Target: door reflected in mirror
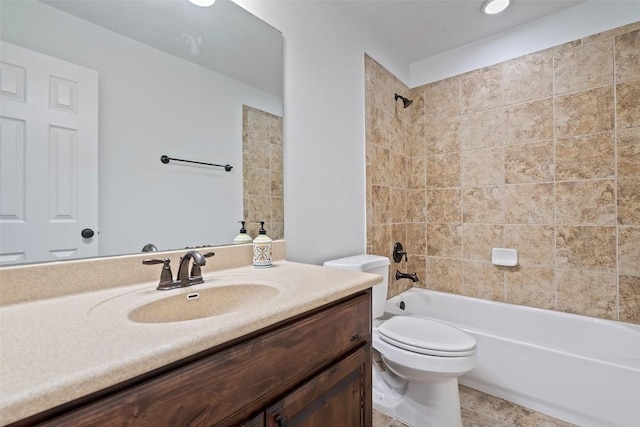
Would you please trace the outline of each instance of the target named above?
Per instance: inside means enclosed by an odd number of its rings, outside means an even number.
[[[0,171],[0,265],[141,252],[150,243],[160,250],[231,243],[239,229],[238,220],[268,221],[272,238],[283,238],[282,157],[282,34],[232,2],[219,0],[210,8],[197,7],[186,0],[86,1],[40,1],[0,2],[0,32],[2,69]],[[160,162],[161,155],[200,162],[234,166],[231,171],[196,163]],[[269,127],[265,141],[263,129],[252,134],[250,117],[265,117]],[[73,120],[89,111],[93,116],[85,129]],[[82,237],[85,228],[95,231],[92,237]],[[38,58],[25,64],[25,56]],[[38,124],[33,117],[47,117]]]

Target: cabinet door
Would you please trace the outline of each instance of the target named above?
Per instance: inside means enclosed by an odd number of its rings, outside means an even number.
[[[260,412],[258,415],[242,423],[241,423],[239,427],[264,427],[264,412]]]
[[[319,374],[290,393],[280,401],[268,408],[266,412],[266,427],[315,427],[338,426],[350,427],[363,426],[371,426],[371,400],[370,377],[371,373],[370,348],[366,346],[358,350]]]

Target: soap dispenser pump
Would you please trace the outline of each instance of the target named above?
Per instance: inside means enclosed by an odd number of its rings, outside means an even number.
[[[243,244],[252,243],[253,239],[247,233],[247,231],[245,227],[245,221],[239,221],[240,224],[241,222],[241,228],[239,233],[234,239],[233,243],[236,244]]]
[[[258,235],[253,241],[253,266],[257,268],[267,268],[272,266],[272,239],[266,234],[266,230],[264,228],[264,221],[260,221],[261,227]]]

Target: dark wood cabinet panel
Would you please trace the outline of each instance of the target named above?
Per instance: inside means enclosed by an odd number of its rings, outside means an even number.
[[[265,425],[265,418],[264,420],[265,415],[264,412],[260,412],[259,414],[251,419],[246,421],[242,423],[240,423],[240,427],[264,427]]]
[[[366,377],[370,370],[370,349],[366,347],[360,349],[321,373],[290,393],[266,411],[266,427],[316,427],[337,426],[356,427],[368,425],[366,414],[371,412],[371,389],[366,387]]]
[[[325,406],[316,408],[309,414],[308,425],[325,426],[331,425],[350,426],[371,425],[370,346],[371,338],[370,289],[355,296],[279,325],[229,347],[152,378],[146,377],[139,383],[92,402],[76,408],[53,417],[32,417],[14,425],[150,426],[236,426],[257,427],[271,425],[263,410],[286,395],[287,407],[292,401],[313,399],[313,391],[309,388],[326,390],[317,397]],[[286,394],[295,389],[301,391],[298,398]],[[330,420],[342,420],[340,424],[326,424],[323,420]]]

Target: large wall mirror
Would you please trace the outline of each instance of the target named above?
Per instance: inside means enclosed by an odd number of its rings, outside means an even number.
[[[210,7],[198,7],[185,0],[24,0],[0,2],[1,77],[0,212],[0,265],[137,253],[148,243],[160,250],[231,243],[248,208],[243,204],[243,139],[252,134],[246,111],[257,111],[282,121],[283,41],[281,33],[229,0],[218,0]],[[176,161],[161,163],[161,156],[234,167],[229,171],[219,167]]]

